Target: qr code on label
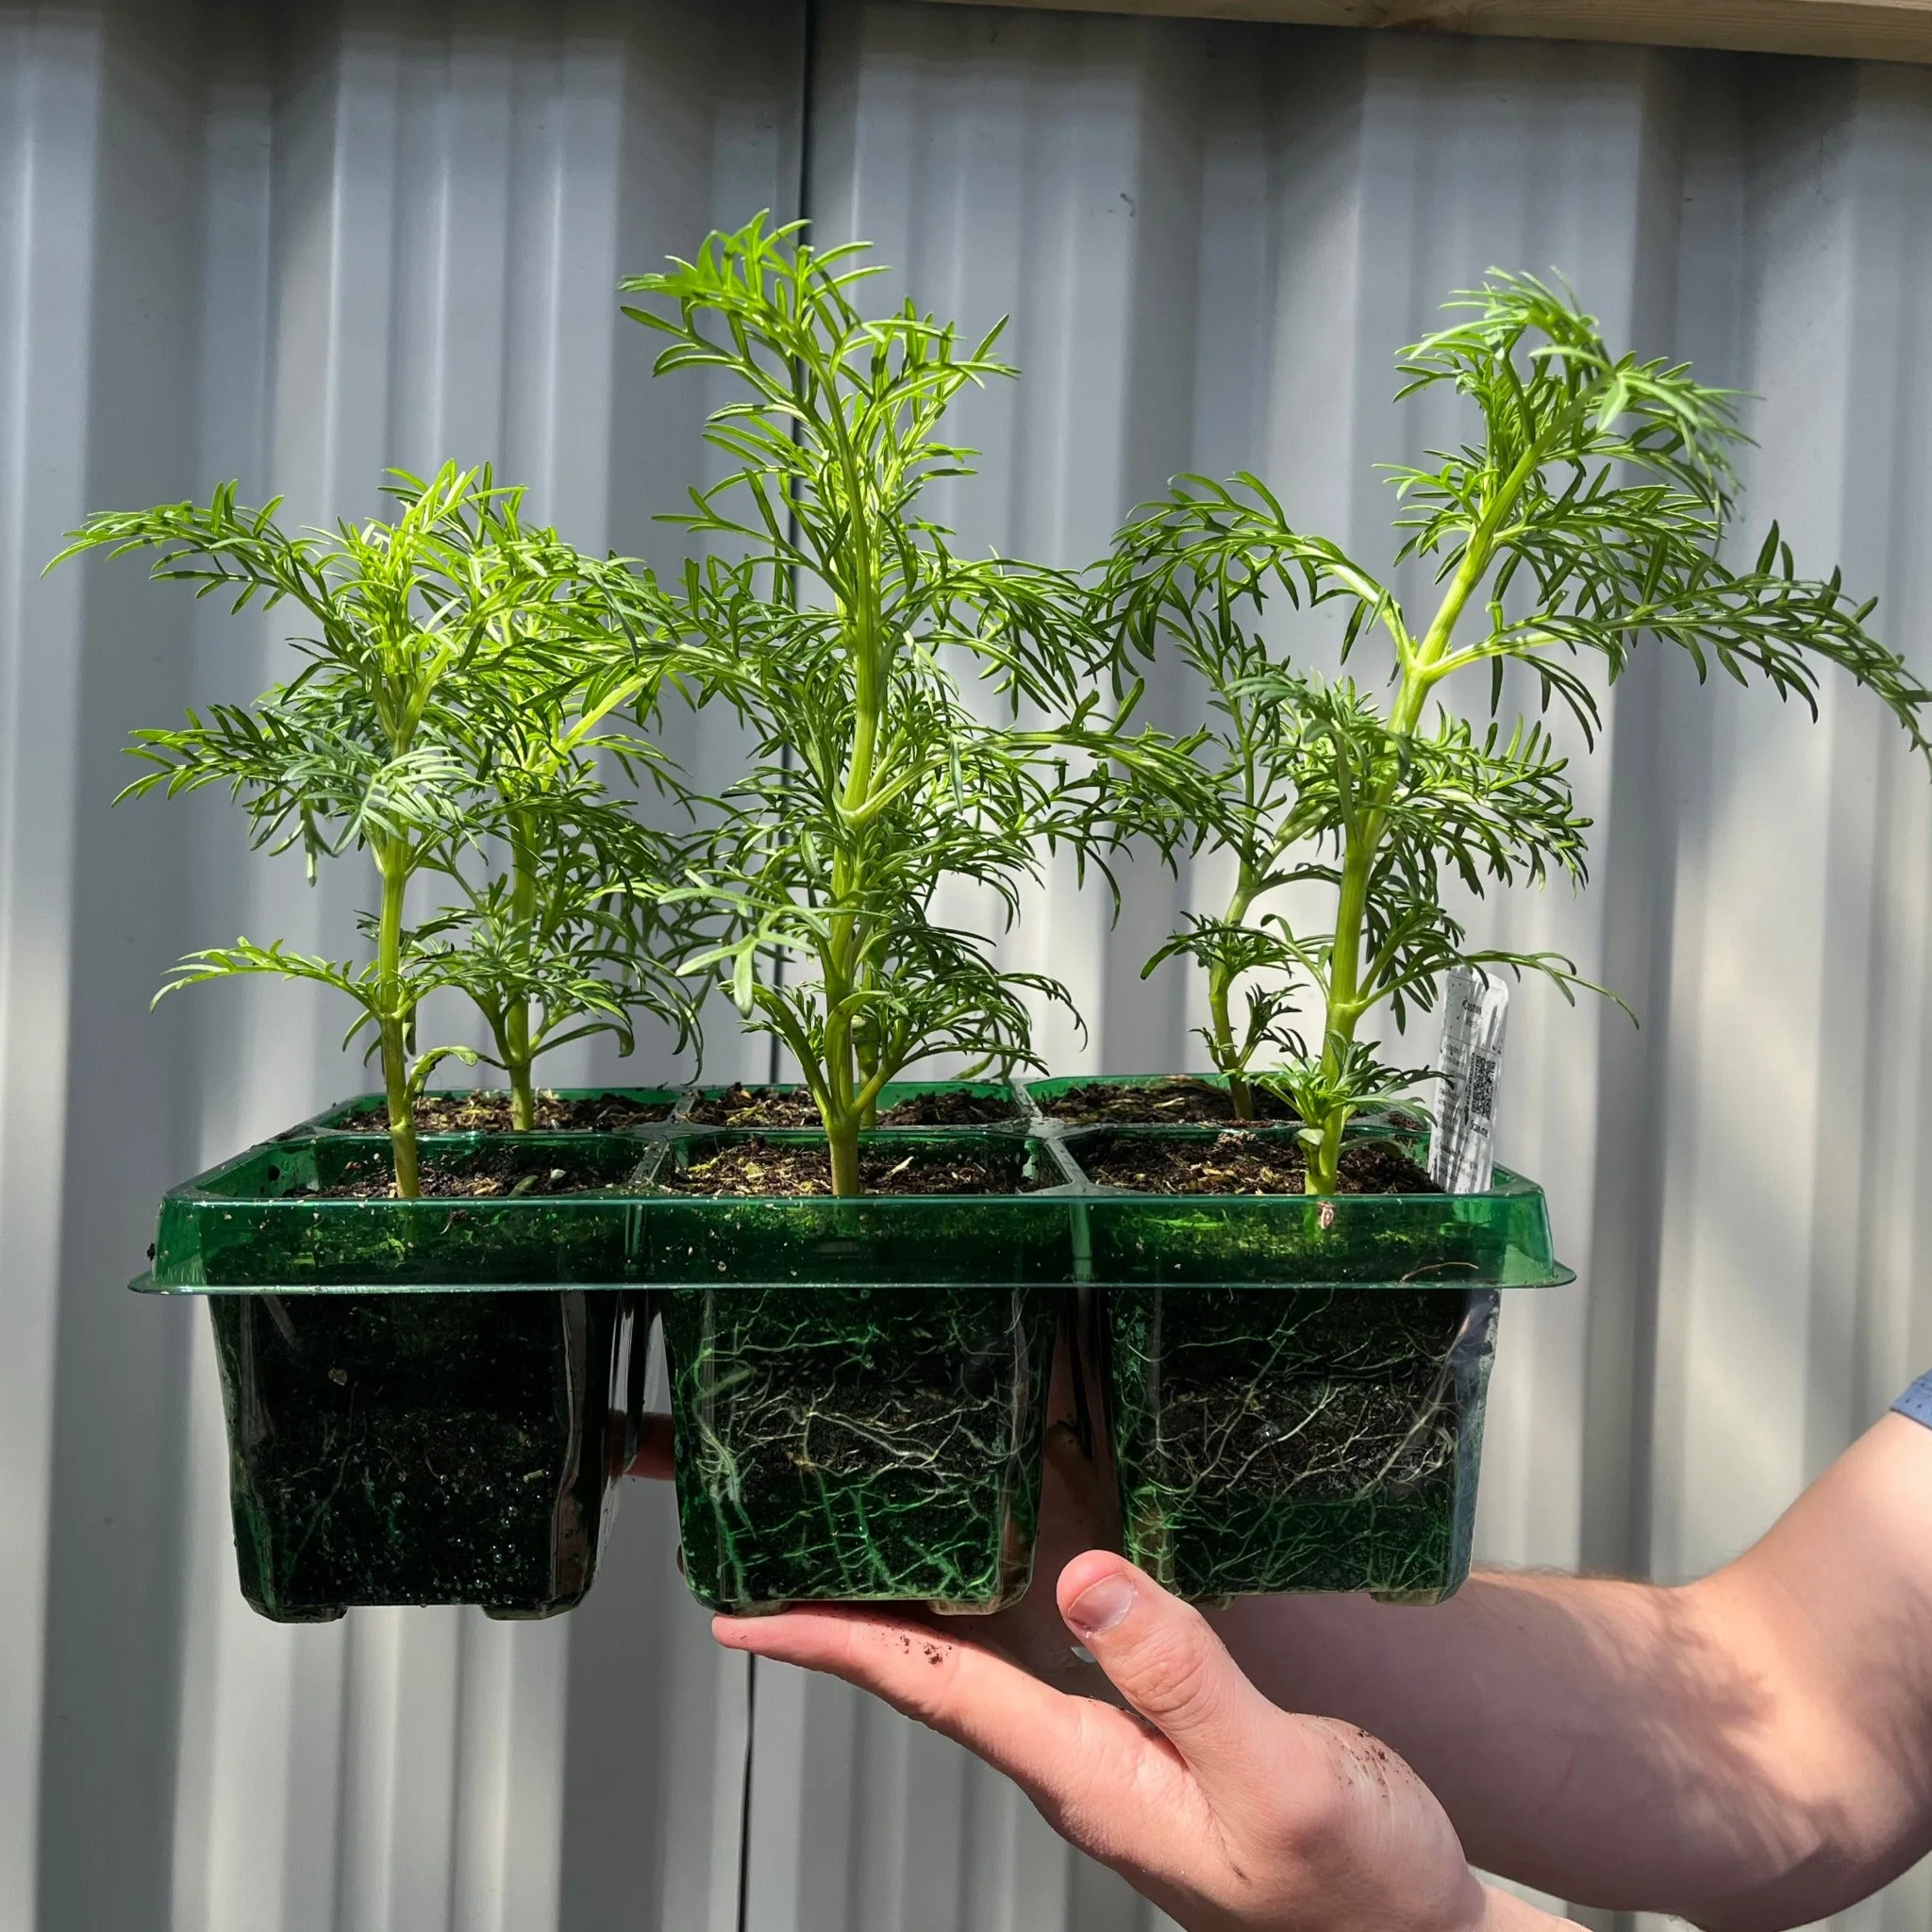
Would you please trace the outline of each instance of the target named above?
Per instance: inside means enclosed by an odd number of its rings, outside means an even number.
[[[1494,1108],[1494,1063],[1490,1056],[1483,1054],[1472,1055],[1468,1068],[1467,1112],[1472,1117],[1487,1120],[1492,1116]]]

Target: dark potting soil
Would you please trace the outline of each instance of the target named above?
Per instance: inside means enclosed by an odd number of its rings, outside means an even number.
[[[638,1125],[664,1121],[672,1110],[670,1103],[638,1103],[614,1094],[574,1098],[540,1091],[536,1096],[535,1127],[548,1131],[617,1132]],[[419,1133],[511,1132],[510,1100],[508,1091],[487,1091],[472,1094],[425,1094],[416,1104],[415,1118]]]
[[[1058,1308],[1054,1291],[958,1284],[909,1292],[829,1287],[672,1291],[663,1307],[678,1457],[677,1492],[686,1578],[714,1607],[754,1610],[798,1598],[923,1599],[990,1607],[1024,1588],[1040,1478],[1041,1410]]]
[[[808,1093],[749,1087],[738,1082],[717,1095],[701,1098],[694,1104],[688,1117],[693,1122],[708,1125],[817,1128],[821,1124],[820,1112]]]
[[[221,1367],[230,1401],[236,1540],[245,1594],[272,1616],[302,1620],[358,1603],[479,1603],[526,1613],[562,1607],[587,1588],[594,1557],[604,1480],[603,1391],[619,1297],[510,1292],[507,1294],[210,1296]]]
[[[1224,1134],[1211,1142],[1144,1141],[1118,1138],[1072,1148],[1080,1166],[1094,1184],[1157,1194],[1300,1194],[1306,1184],[1305,1149],[1291,1140],[1261,1141],[1240,1134]],[[1341,1157],[1338,1191],[1344,1194],[1435,1193],[1441,1191],[1424,1170],[1392,1142],[1366,1141],[1345,1144]]]
[[[1236,1121],[1232,1100],[1224,1090],[1199,1079],[1177,1076],[1129,1084],[1091,1082],[1071,1088],[1041,1104],[1048,1117],[1074,1124],[1222,1124]],[[1291,1110],[1271,1092],[1257,1087],[1253,1090],[1257,1120],[1278,1123],[1295,1118]]]
[[[1452,1349],[1472,1304],[1467,1291],[1423,1289],[1365,1291],[1278,1289],[1112,1291],[1108,1306],[1114,1426],[1130,1556],[1190,1597],[1285,1590],[1374,1590],[1433,1597],[1455,1586],[1470,1502],[1465,1432],[1480,1427],[1480,1376],[1474,1361],[1458,1364]]]
[[[1017,1111],[1009,1100],[996,1095],[975,1094],[956,1091],[914,1095],[879,1113],[876,1124],[883,1127],[963,1126],[992,1124],[1014,1120]]]
[[[1444,1468],[1454,1457],[1457,1431],[1452,1385],[1439,1361],[1417,1359],[1374,1376],[1257,1377],[1250,1386],[1195,1382],[1184,1375],[1178,1388],[1163,1385],[1160,1430],[1166,1479],[1189,1497],[1231,1488],[1307,1500],[1339,1500],[1371,1489],[1399,1494]]]
[[[681,1192],[720,1197],[824,1197],[832,1193],[829,1153],[823,1144],[774,1143],[754,1138],[732,1144],[682,1169],[667,1169],[658,1175],[659,1184]],[[1018,1156],[1004,1164],[975,1154],[950,1154],[942,1150],[865,1147],[860,1154],[861,1177],[867,1193],[907,1195],[999,1194],[1025,1191],[1032,1185],[1024,1179]]]
[[[822,1115],[808,1094],[737,1085],[720,1094],[696,1102],[689,1118],[699,1124],[748,1127],[820,1127]],[[882,1127],[972,1126],[1004,1122],[1016,1118],[1013,1104],[998,1096],[955,1092],[914,1095],[878,1113],[877,1124]]]
[[[563,1195],[593,1190],[604,1184],[591,1169],[569,1161],[559,1164],[556,1149],[545,1150],[534,1162],[523,1148],[510,1144],[446,1158],[425,1153],[420,1163],[421,1196],[427,1198],[494,1198]],[[329,1186],[305,1191],[325,1199],[396,1199],[392,1176],[387,1163],[365,1174],[351,1175]]]

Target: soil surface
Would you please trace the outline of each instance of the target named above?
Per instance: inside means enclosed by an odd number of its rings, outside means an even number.
[[[702,1124],[762,1127],[820,1127],[820,1112],[808,1094],[768,1088],[750,1088],[739,1083],[721,1094],[696,1102],[689,1118]],[[1006,1122],[1018,1117],[1011,1102],[997,1096],[956,1093],[914,1095],[878,1113],[877,1124],[882,1127],[969,1126]]]
[[[1069,1148],[1094,1184],[1158,1194],[1299,1194],[1305,1191],[1306,1162],[1303,1147],[1290,1140],[1259,1141],[1245,1135],[1224,1134],[1210,1142],[1115,1139]],[[1386,1141],[1358,1141],[1345,1145],[1341,1158],[1338,1191],[1343,1194],[1395,1194],[1441,1192],[1426,1172],[1399,1148]]]
[[[695,1123],[710,1125],[791,1127],[817,1127],[822,1124],[818,1109],[808,1093],[768,1088],[751,1088],[738,1082],[719,1094],[698,1099],[688,1117]]]
[[[961,1092],[943,1092],[912,1096],[878,1113],[879,1127],[952,1126],[973,1126],[1010,1122],[1018,1117],[1014,1103],[997,1095],[978,1095]]]
[[[1083,1083],[1040,1103],[1046,1116],[1070,1124],[1223,1124],[1236,1120],[1231,1099],[1225,1090],[1191,1077],[1179,1076],[1124,1085],[1100,1082]],[[1296,1118],[1277,1097],[1260,1088],[1253,1089],[1257,1120],[1273,1123]]]
[[[829,1152],[821,1144],[770,1143],[755,1138],[728,1146],[680,1170],[668,1167],[658,1175],[658,1185],[688,1194],[743,1197],[824,1197],[832,1193]],[[861,1149],[861,1174],[866,1193],[890,1195],[948,1195],[1000,1194],[1026,1190],[1018,1160],[999,1161],[980,1155],[900,1147]]]
[[[614,1094],[570,1099],[540,1091],[536,1096],[535,1127],[552,1131],[617,1132],[632,1126],[664,1121],[673,1110],[669,1103],[637,1103]],[[511,1132],[510,1101],[507,1091],[488,1091],[473,1094],[427,1094],[419,1099],[414,1112],[418,1130],[425,1133]]]
[[[563,1195],[597,1189],[604,1184],[593,1173],[570,1163],[533,1162],[523,1149],[511,1144],[447,1159],[425,1153],[420,1163],[421,1195],[425,1198],[496,1198]],[[386,1163],[382,1167],[311,1191],[310,1199],[396,1199],[392,1177]]]

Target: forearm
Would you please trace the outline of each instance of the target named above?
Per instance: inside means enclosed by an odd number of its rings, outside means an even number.
[[[1830,1889],[1832,1850],[1792,1780],[1822,1747],[1753,1631],[1754,1612],[1720,1581],[1683,1590],[1538,1576],[1478,1575],[1450,1603],[1426,1610],[1322,1597],[1242,1600],[1215,1620],[1241,1667],[1274,1702],[1344,1718],[1382,1737],[1407,1758],[1444,1805],[1473,1862],[1568,1898],[1619,1907],[1676,1910],[1709,1924],[1789,1924],[1776,1904],[1796,1878]]]

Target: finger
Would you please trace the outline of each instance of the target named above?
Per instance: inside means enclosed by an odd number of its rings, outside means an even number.
[[[1072,1561],[1061,1574],[1057,1595],[1065,1621],[1128,1703],[1171,1741],[1216,1807],[1246,1810],[1257,1787],[1310,1768],[1293,1760],[1316,1756],[1309,1740],[1250,1685],[1203,1617],[1119,1556],[1091,1551]]]
[[[625,1472],[628,1475],[658,1480],[671,1480],[674,1474],[672,1421],[668,1415],[648,1414],[642,1417],[639,1445]]]
[[[1144,1836],[1200,1807],[1179,1757],[1122,1710],[1051,1689],[1010,1663],[971,1643],[909,1620],[849,1609],[800,1609],[759,1619],[715,1618],[712,1630],[719,1643],[833,1675],[876,1695],[902,1713],[961,1743],[1019,1784],[1052,1824],[1098,1857],[1118,1857]]]

